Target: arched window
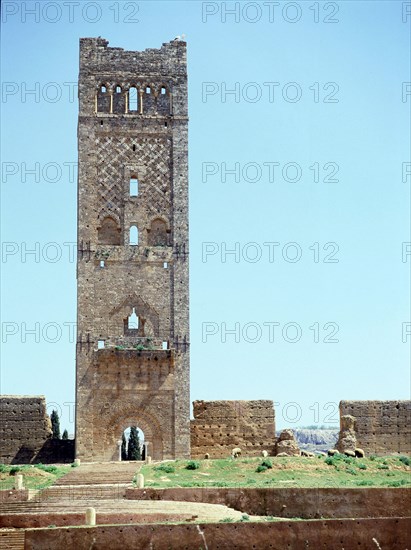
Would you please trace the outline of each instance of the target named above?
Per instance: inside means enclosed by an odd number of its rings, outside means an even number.
[[[130,197],[133,197],[138,196],[138,179],[134,176],[130,178],[129,185],[129,191]]]
[[[132,245],[138,245],[138,229],[136,225],[134,225],[130,227],[129,240],[129,244]]]
[[[166,93],[166,89],[163,85],[161,88],[161,95],[165,95]]]
[[[139,326],[139,319],[135,311],[135,310],[134,306],[131,314],[128,318],[128,327],[127,325],[128,330],[138,330]]]
[[[122,91],[121,86],[117,85],[116,88],[116,93],[121,93]]]
[[[131,87],[128,92],[129,102],[128,110],[131,111],[137,111],[138,109],[138,95],[137,88],[135,87]]]
[[[97,94],[97,111],[100,112],[106,112],[106,113],[110,112],[110,95],[108,92],[107,87],[105,84],[101,84],[98,89]]]
[[[146,93],[149,94],[151,93],[151,89],[150,86],[147,86],[146,89]]]

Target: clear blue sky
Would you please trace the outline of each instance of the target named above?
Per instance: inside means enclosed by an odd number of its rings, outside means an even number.
[[[237,16],[225,13],[235,2],[121,2],[111,1],[68,6],[55,2],[24,3],[38,15],[23,14],[23,3],[4,1],[2,31],[2,339],[1,393],[45,395],[51,407],[59,405],[62,427],[74,431],[68,414],[74,404],[75,346],[69,330],[76,316],[76,286],[73,247],[76,237],[76,178],[69,172],[76,160],[77,101],[70,96],[78,76],[78,38],[102,35],[113,46],[131,50],[156,48],[184,32],[188,43],[190,138],[191,399],[273,399],[276,403],[277,427],[336,422],[335,405],[342,399],[409,399],[410,371],[409,342],[402,342],[403,323],[410,323],[409,256],[402,261],[403,242],[409,242],[410,176],[402,178],[410,160],[410,95],[403,96],[403,82],[410,82],[410,21],[404,2],[307,2],[270,4],[238,2]],[[237,169],[238,177],[223,170]],[[26,332],[37,327],[37,336]],[[38,246],[36,254],[24,253]],[[26,173],[37,166],[38,174]],[[224,255],[224,249],[238,252]]]

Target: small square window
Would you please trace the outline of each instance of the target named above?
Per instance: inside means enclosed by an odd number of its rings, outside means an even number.
[[[166,269],[168,268],[168,263],[166,262],[163,263],[163,268]]]
[[[104,260],[100,260],[100,268],[104,268],[105,266],[105,262]]]
[[[167,350],[168,348],[168,343],[167,341],[163,341],[162,344],[162,348],[163,350]]]
[[[98,349],[104,349],[105,347],[105,341],[103,340],[98,340]]]

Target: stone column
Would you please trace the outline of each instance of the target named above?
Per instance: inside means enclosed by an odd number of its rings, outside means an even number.
[[[137,480],[136,478],[137,484],[137,488],[141,489],[144,488],[144,475],[140,473],[141,474],[137,474]]]
[[[22,490],[24,489],[23,482],[23,475],[21,474],[17,474],[15,475],[14,484],[14,488],[17,490]]]
[[[95,526],[96,524],[96,512],[95,508],[91,507],[90,507],[86,509],[86,525],[91,526]]]

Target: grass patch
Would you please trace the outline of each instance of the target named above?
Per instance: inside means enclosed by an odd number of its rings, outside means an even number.
[[[17,466],[0,464],[0,490],[11,490],[14,486],[14,477],[16,473],[23,475],[23,484],[26,489],[43,489],[51,485],[59,478],[66,474],[70,471],[70,465],[45,465],[41,464],[31,465],[21,465]]]
[[[386,457],[354,459],[343,455],[336,455],[332,457],[323,457],[314,461],[309,461],[303,457],[273,457],[269,459],[253,458],[231,459],[211,459],[195,461],[180,460],[142,466],[141,472],[145,478],[147,487],[261,487],[269,488],[274,487],[342,487],[398,487],[411,486],[411,468],[397,457]],[[166,473],[174,473],[169,479],[164,474]],[[199,465],[195,468],[190,467],[193,462]]]

